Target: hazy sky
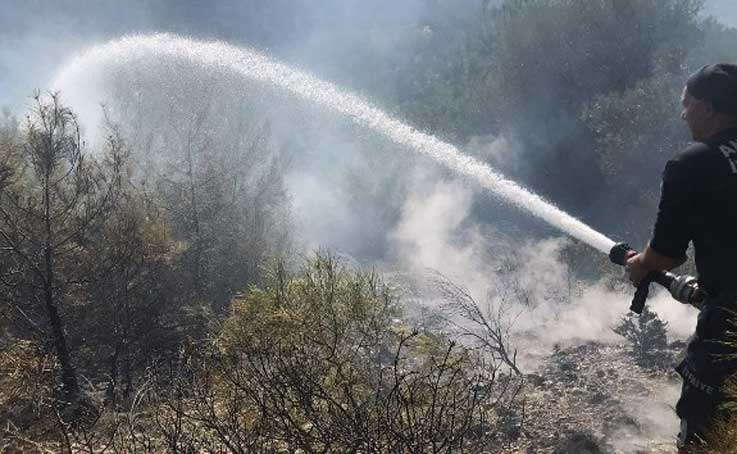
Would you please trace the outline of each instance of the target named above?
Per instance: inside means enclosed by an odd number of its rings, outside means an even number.
[[[128,33],[163,30],[207,38],[218,38],[259,47],[279,53],[280,57],[289,60],[303,58],[307,55],[325,55],[324,60],[340,60],[351,46],[350,33],[354,38],[370,29],[376,32],[384,24],[421,19],[426,4],[445,4],[441,9],[435,8],[435,15],[439,10],[446,16],[478,4],[480,0],[435,1],[415,0],[362,2],[333,0],[308,1],[304,0],[235,1],[225,0],[214,2],[199,0],[70,0],[4,0],[0,9],[0,106],[9,105],[15,110],[21,110],[34,88],[45,88],[54,70],[70,55],[80,48]],[[706,0],[706,13],[717,16],[723,22],[737,26],[737,0]],[[319,60],[307,57],[301,63],[309,64]],[[363,31],[357,24],[367,26]]]
[[[717,17],[723,22],[730,25],[737,26],[737,0],[707,0],[705,6],[708,13]]]
[[[287,61],[300,63],[311,69],[327,61],[352,65],[349,51],[359,40],[374,39],[369,34],[391,25],[416,23],[431,2],[423,0],[403,0],[397,4],[391,0],[375,0],[369,3],[358,0],[321,0],[317,2],[306,0],[220,0],[216,1],[194,0],[59,0],[3,0],[0,11],[0,105],[9,104],[15,107],[36,88],[45,88],[57,67],[71,55],[82,48],[127,34],[147,32],[170,32],[205,39],[221,39],[237,45],[246,45],[262,49]],[[468,9],[470,5],[478,5],[481,0],[439,0],[454,9]]]

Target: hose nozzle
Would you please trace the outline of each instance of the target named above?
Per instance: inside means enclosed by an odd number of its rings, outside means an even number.
[[[609,256],[610,260],[614,263],[621,266],[626,266],[626,261],[627,253],[635,250],[626,243],[622,242],[614,245],[610,251]]]
[[[655,282],[668,289],[674,299],[682,303],[692,305],[697,308],[701,308],[706,295],[704,291],[699,288],[697,280],[693,277],[685,275],[679,276],[663,271],[650,271],[639,285],[635,293],[630,310],[635,313],[641,314],[644,308],[645,302],[648,296],[650,284]],[[609,257],[612,262],[621,266],[626,266],[627,256],[630,251],[635,251],[626,243],[618,243],[610,249]]]

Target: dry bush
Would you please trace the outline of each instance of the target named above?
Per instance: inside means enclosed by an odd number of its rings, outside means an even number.
[[[433,284],[445,302],[441,309],[447,316],[446,321],[455,328],[455,333],[480,349],[497,368],[504,366],[518,376],[523,376],[517,365],[517,350],[512,346],[511,337],[511,329],[515,318],[519,316],[522,312],[513,310],[515,305],[520,303],[520,296],[524,291],[518,283],[511,286],[513,297],[509,299],[505,294],[498,303],[487,299],[485,304],[479,303],[467,289],[455,283],[445,276],[438,272],[432,272],[431,279]]]
[[[502,452],[504,418],[520,387],[515,375],[502,374],[494,362],[487,362],[482,355],[438,334],[417,332],[402,321],[402,309],[390,289],[373,273],[357,273],[341,268],[332,257],[317,255],[297,274],[293,276],[277,265],[263,286],[235,299],[232,312],[217,336],[205,344],[184,343],[178,361],[163,361],[153,367],[124,412],[105,403],[103,390],[86,389],[89,396],[98,395],[97,406],[102,409],[80,422],[68,423],[58,412],[45,416],[54,433],[24,441],[26,450],[97,454],[110,453],[270,453],[277,452],[388,453]]]
[[[44,436],[45,429],[35,424],[39,419],[50,416],[52,412],[55,378],[58,373],[58,366],[52,355],[47,353],[37,342],[19,340],[10,342],[0,352],[0,429],[0,452],[23,452],[27,444],[25,440]]]
[[[172,445],[183,450],[208,450],[237,453],[254,452],[444,452],[457,451],[477,452],[495,434],[496,407],[514,386],[514,380],[497,383],[497,370],[485,362],[481,356],[441,336],[419,333],[402,324],[400,308],[387,287],[373,273],[353,273],[340,268],[331,257],[317,256],[298,276],[289,276],[281,266],[272,273],[263,290],[253,290],[246,296],[236,299],[232,313],[213,349],[195,352],[187,358],[185,371],[178,372],[176,381],[161,404],[167,409],[159,414],[160,427]]]

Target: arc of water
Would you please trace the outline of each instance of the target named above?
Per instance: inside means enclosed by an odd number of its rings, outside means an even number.
[[[52,85],[55,89],[61,89],[90,70],[124,64],[132,59],[141,56],[171,57],[188,61],[197,66],[201,65],[232,71],[246,78],[269,84],[307,101],[326,107],[350,118],[359,124],[377,131],[396,143],[422,154],[469,178],[519,208],[527,211],[567,234],[584,242],[604,253],[608,253],[614,244],[612,240],[542,198],[496,172],[491,167],[472,157],[463,154],[454,146],[416,129],[398,120],[356,95],[340,89],[307,73],[293,69],[260,53],[219,42],[203,42],[167,34],[129,36],[90,48],[73,59],[58,73]]]

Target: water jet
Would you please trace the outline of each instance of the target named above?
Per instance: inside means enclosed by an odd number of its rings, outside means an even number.
[[[185,61],[194,66],[230,71],[246,79],[262,83],[347,117],[361,126],[368,128],[409,149],[426,156],[486,188],[507,202],[534,215],[563,232],[608,255],[615,242],[539,196],[503,176],[486,164],[462,153],[458,148],[431,135],[420,131],[393,117],[360,97],[302,71],[296,70],[267,56],[252,50],[233,46],[220,41],[200,41],[168,34],[150,34],[129,36],[90,48],[74,58],[61,69],[52,84],[53,90],[62,90],[90,72],[108,70],[132,64],[138,59],[146,57],[169,58]]]

